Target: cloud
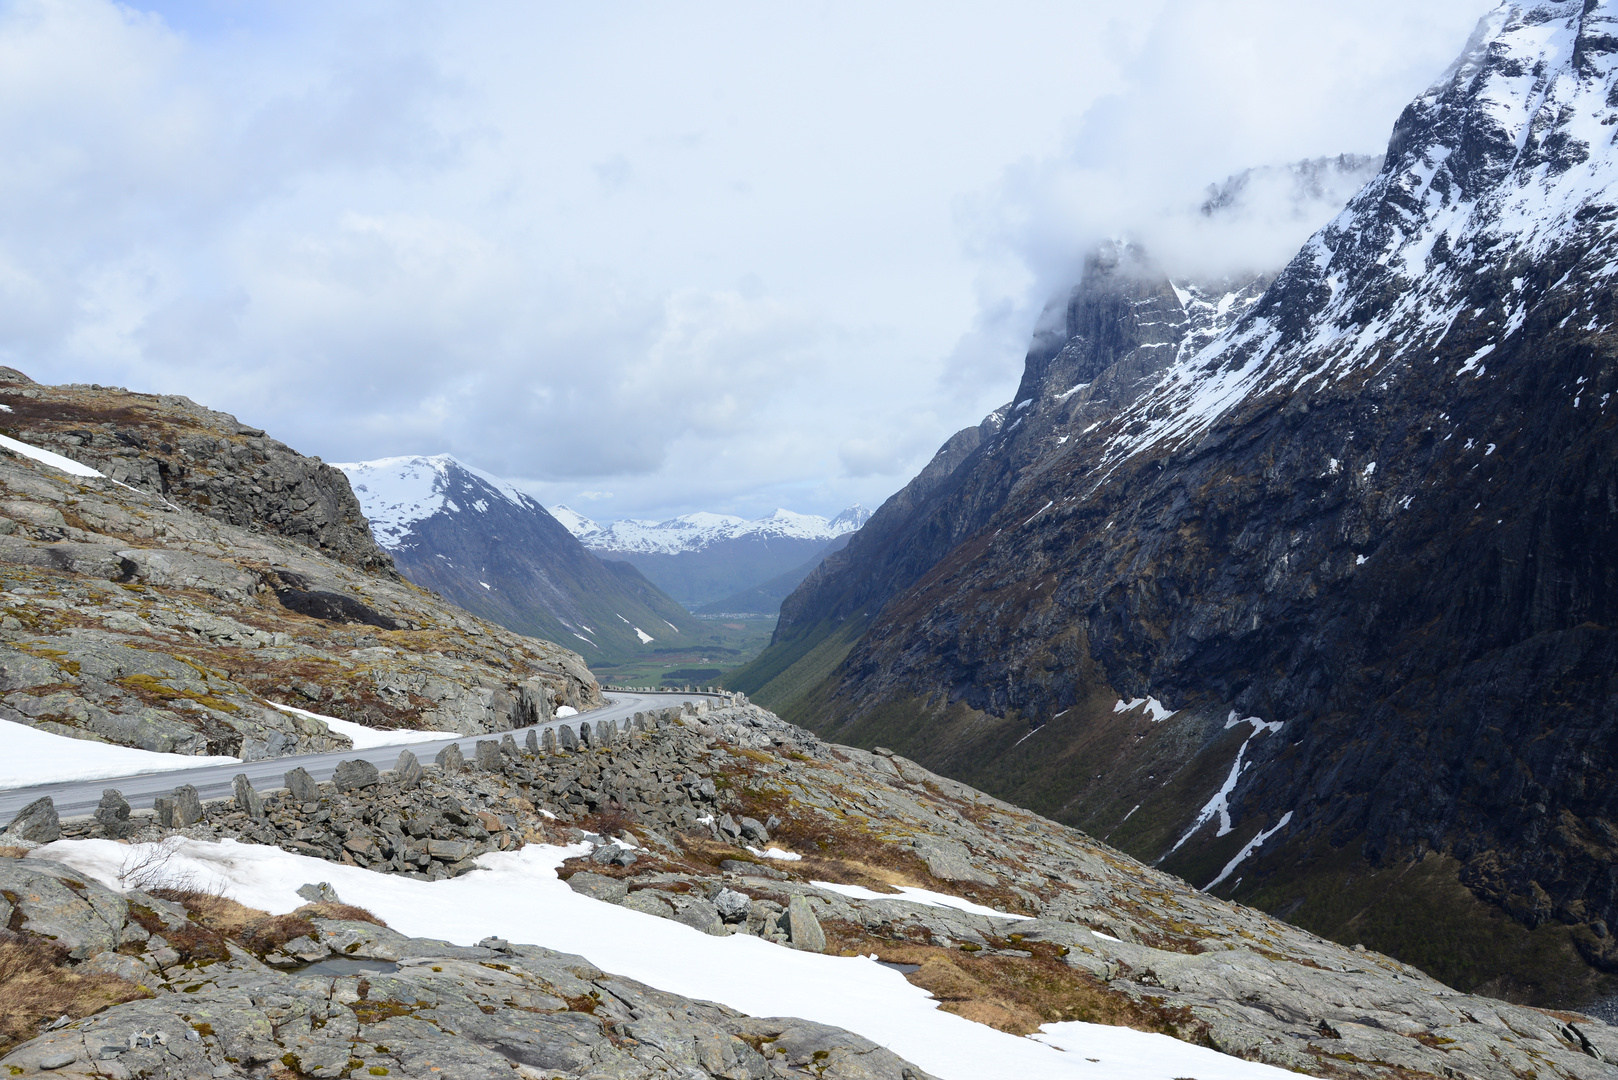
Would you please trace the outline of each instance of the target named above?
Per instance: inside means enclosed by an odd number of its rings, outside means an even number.
[[[334,461],[446,450],[556,502],[592,498],[594,516],[662,516],[699,509],[757,515],[780,505],[817,513],[880,503],[950,435],[1010,396],[1043,298],[1072,281],[1088,244],[1111,228],[1167,223],[1154,244],[1183,243],[1186,258],[1242,242],[1267,259],[1310,226],[1252,211],[1238,237],[1185,230],[1210,183],[1247,167],[1348,150],[1376,151],[1401,106],[1448,62],[1477,13],[1453,1],[1319,6],[1260,3],[1016,4],[990,9],[902,2],[874,7],[449,5],[154,3],[126,7],[100,0],[0,0],[0,360],[50,381],[93,381],[190,395]]]

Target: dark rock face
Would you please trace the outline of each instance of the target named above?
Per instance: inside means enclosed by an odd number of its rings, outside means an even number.
[[[1123,391],[1022,469],[1007,469],[987,445],[949,475],[950,496],[906,517],[898,529],[949,549],[903,572],[895,569],[920,542],[883,559],[863,532],[838,570],[844,590],[812,577],[784,607],[783,636],[827,618],[852,617],[854,595],[883,606],[801,718],[841,738],[887,741],[1104,834],[1117,828],[1131,851],[1329,932],[1356,933],[1330,894],[1385,866],[1439,865],[1523,930],[1561,943],[1601,970],[1618,970],[1610,927],[1618,916],[1618,460],[1618,315],[1607,275],[1618,256],[1618,194],[1609,125],[1618,96],[1613,18],[1606,3],[1544,3],[1503,8],[1488,19],[1456,67],[1399,118],[1382,173],[1200,355],[1184,349],[1155,376],[1123,353],[1133,303],[1170,302],[1101,288],[1069,310],[1069,343],[1031,355],[1021,397],[1069,380],[1116,380]]]

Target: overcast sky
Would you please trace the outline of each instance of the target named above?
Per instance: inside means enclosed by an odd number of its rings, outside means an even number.
[[[873,507],[903,484],[947,437],[1011,396],[1033,320],[1099,236],[1182,213],[1208,184],[1244,167],[1343,152],[1380,153],[1397,113],[1447,66],[1488,4],[1475,0],[978,3],[240,3],[229,0],[119,5],[96,0],[0,1],[0,359],[45,382],[93,382],[188,395],[334,462],[443,451],[601,520],[709,510],[759,517],[778,506],[828,515],[857,500]],[[1282,260],[1320,221],[1257,225],[1251,249]]]

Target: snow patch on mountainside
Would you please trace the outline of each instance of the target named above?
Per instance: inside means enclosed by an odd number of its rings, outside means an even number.
[[[448,496],[451,470],[459,470],[488,486],[487,497],[500,498],[526,510],[545,512],[541,504],[506,481],[468,466],[449,455],[422,456],[414,455],[332,465],[347,474],[380,546],[386,549],[397,548],[416,523],[440,513],[487,512],[489,503],[482,497],[464,509]]]
[[[831,519],[779,509],[769,516],[751,521],[735,516],[698,512],[659,522],[630,519],[604,524],[598,523],[561,504],[550,509],[551,514],[591,550],[639,554],[675,554],[688,551],[700,551],[722,542],[741,538],[831,540],[861,527],[871,515],[863,506],[850,507]]]

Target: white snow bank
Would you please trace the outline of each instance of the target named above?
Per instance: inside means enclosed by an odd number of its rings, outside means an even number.
[[[670,992],[717,1002],[756,1016],[795,1016],[854,1030],[946,1080],[1015,1077],[1019,1080],[1165,1080],[1194,1075],[1200,1080],[1287,1080],[1292,1074],[1141,1032],[1077,1023],[1054,1024],[1045,1037],[1063,1048],[1010,1035],[938,1010],[937,1001],[873,959],[835,957],[792,950],[746,935],[712,937],[680,924],[576,894],[554,875],[561,860],[585,852],[584,844],[566,848],[535,846],[480,857],[477,871],[446,881],[424,882],[300,856],[266,846],[183,841],[171,863],[175,871],[222,882],[239,902],[281,914],[303,904],[293,890],[307,881],[329,881],[344,901],[369,908],[400,932],[471,945],[488,934],[569,952],[584,948],[588,959],[603,969]],[[33,853],[71,866],[112,888],[132,848],[108,840],[58,841]]]
[[[50,466],[74,476],[89,477],[103,477],[99,471],[74,460],[0,434],[0,446],[20,455]]]
[[[557,708],[554,714],[555,719],[561,719],[577,715],[578,710],[572,707],[563,705]]]
[[[820,881],[811,881],[812,886],[853,898],[870,900],[907,901],[928,906],[951,908],[974,914],[998,918],[1026,919],[1030,916],[1007,913],[957,897],[915,887],[897,886],[900,891],[896,894],[880,893],[863,887]]]
[[[318,720],[326,724],[333,733],[349,736],[356,751],[386,746],[435,741],[456,737],[456,733],[439,731],[418,731],[406,729],[376,729],[355,723],[274,702],[267,702],[278,710]]]
[[[99,779],[225,764],[237,764],[241,759],[225,756],[195,756],[155,752],[72,738],[9,721],[0,721],[0,789],[11,789],[50,783]]]

